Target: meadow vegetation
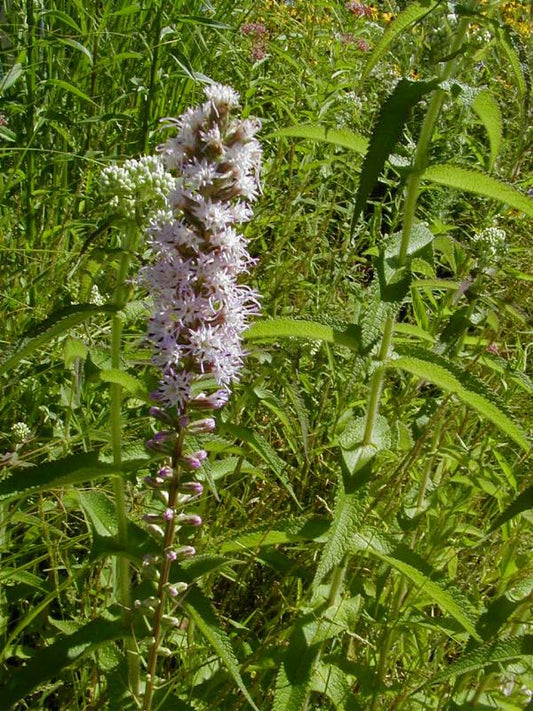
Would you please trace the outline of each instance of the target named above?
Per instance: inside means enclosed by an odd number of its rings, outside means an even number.
[[[0,6],[0,262],[2,311],[0,374],[0,711],[134,709],[169,711],[421,711],[487,709],[518,711],[533,703],[531,608],[532,595],[531,358],[533,178],[530,79],[533,15],[528,3],[515,0],[384,0],[370,4],[337,0],[144,0],[140,1],[8,0]],[[261,295],[261,313],[244,333],[246,364],[227,404],[215,411],[216,429],[190,427],[172,414],[149,415],[159,378],[146,337],[151,302],[138,272],[154,261],[146,230],[169,190],[165,177],[146,173],[129,187],[116,169],[149,155],[174,134],[160,122],[205,102],[204,90],[217,82],[240,93],[239,113],[247,126],[260,119],[261,189],[244,232],[254,262],[242,279]],[[204,522],[179,528],[179,544],[197,551],[164,565],[157,528],[175,535],[160,493],[162,465],[190,470],[204,490],[185,511]],[[161,419],[179,434],[160,436]],[[193,451],[209,453],[196,468]],[[171,501],[183,481],[170,485]]]

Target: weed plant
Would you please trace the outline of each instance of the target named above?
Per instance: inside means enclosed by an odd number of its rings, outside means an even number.
[[[531,482],[528,431],[531,426],[531,220],[533,216],[530,113],[531,11],[525,2],[494,0],[359,3],[319,0],[97,2],[11,0],[0,7],[0,268],[2,288],[0,442],[0,711],[107,709],[317,711],[524,709],[533,701]],[[135,275],[152,260],[145,232],[157,204],[137,196],[129,213],[106,187],[105,170],[151,154],[167,137],[159,122],[197,105],[212,82],[231,85],[240,93],[242,116],[262,120],[262,193],[245,232],[255,264],[250,284],[262,294],[262,314],[244,334],[248,354],[242,379],[216,417],[216,431],[184,440],[210,454],[196,476],[205,489],[195,506],[204,523],[199,533],[179,533],[198,555],[172,564],[177,597],[164,600],[156,569],[145,565],[161,545],[141,520],[158,509],[143,479],[156,476],[167,454],[144,447],[159,427],[148,413],[158,376],[145,341],[149,299]]]

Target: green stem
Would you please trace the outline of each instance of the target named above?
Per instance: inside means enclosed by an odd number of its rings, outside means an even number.
[[[34,51],[35,31],[34,0],[27,0],[26,5],[27,39],[26,51],[27,55],[26,89],[27,93],[26,112],[26,138],[28,150],[26,164],[26,228],[28,244],[35,246],[36,219],[34,203],[35,181],[35,161],[34,152],[30,147],[34,137],[35,121],[35,106],[36,72]]]
[[[146,680],[146,685],[143,698],[143,711],[151,711],[154,696],[158,654],[162,636],[162,623],[167,597],[166,589],[169,579],[171,567],[171,560],[166,556],[166,552],[174,547],[176,534],[176,525],[173,517],[166,525],[163,547],[164,556],[158,584],[157,603],[152,622],[152,640],[147,667]],[[178,499],[179,488],[181,479],[178,461],[181,456],[184,441],[185,429],[180,427],[172,461],[173,479],[169,491],[168,508],[175,510]]]
[[[112,383],[110,389],[110,424],[113,464],[120,469],[122,462],[122,429],[121,420],[122,388],[118,383]],[[117,283],[115,291],[115,305],[120,308],[124,307],[127,297],[127,289],[125,282],[137,231],[136,223],[129,223],[125,231],[117,274]],[[116,560],[115,597],[122,607],[125,621],[129,623],[131,610],[131,583],[129,562],[123,555],[119,555]],[[125,484],[121,476],[116,476],[113,480],[113,489],[118,530],[117,541],[121,550],[127,549],[128,539],[128,525]],[[140,690],[140,667],[138,653],[134,638],[128,637],[125,642],[128,671],[129,686],[134,697],[138,698]],[[111,367],[120,370],[122,329],[122,317],[118,313],[113,316],[111,336]]]
[[[398,264],[399,269],[406,265],[410,236],[414,222],[420,189],[422,174],[426,164],[427,155],[436,122],[440,113],[445,95],[444,90],[436,90],[433,96],[421,128],[411,172],[408,178],[403,210],[403,222],[401,243]],[[383,385],[385,371],[384,367],[379,367],[375,372],[371,381],[367,412],[363,445],[367,445],[372,442],[375,423],[377,418]],[[383,362],[388,356],[394,334],[395,318],[391,316],[387,320],[382,339],[379,356],[379,360]],[[459,22],[450,53],[453,56],[461,49],[469,24],[470,20],[466,17]],[[439,76],[440,82],[449,79],[457,69],[457,58],[452,58],[444,65]]]

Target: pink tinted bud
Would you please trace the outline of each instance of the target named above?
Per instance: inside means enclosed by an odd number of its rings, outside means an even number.
[[[168,584],[165,589],[168,594],[172,597],[176,597],[180,594],[186,591],[187,587],[188,587],[186,583],[182,582],[179,582],[173,585]]]
[[[163,514],[163,518],[166,522],[171,521],[174,517],[175,511],[171,508],[166,508]]]
[[[201,468],[201,462],[193,455],[188,455],[181,458],[181,461],[183,465],[191,469],[196,470]]]
[[[166,557],[169,561],[174,562],[178,557],[177,553],[173,550],[170,550],[166,552]]]
[[[214,418],[205,418],[196,421],[189,424],[188,428],[191,433],[196,434],[207,433],[211,433],[215,431],[216,425]]]
[[[149,414],[153,417],[168,425],[174,426],[175,420],[167,412],[156,406],[154,406],[149,409]]]
[[[202,526],[202,520],[200,516],[192,514],[181,514],[176,517],[176,522],[182,525],[197,526]]]
[[[162,466],[158,471],[157,476],[163,479],[169,478],[173,476],[173,470],[171,467],[167,466]]]
[[[198,496],[202,494],[204,489],[203,485],[199,482],[193,481],[185,482],[180,485],[180,491],[184,493],[193,495]]]
[[[219,390],[208,396],[204,393],[202,393],[193,399],[190,404],[193,407],[200,409],[200,408],[207,409],[219,409],[227,403],[229,398],[229,393],[225,390]]]

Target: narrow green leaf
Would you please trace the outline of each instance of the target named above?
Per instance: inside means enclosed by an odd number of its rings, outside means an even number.
[[[460,190],[470,192],[502,202],[524,213],[533,218],[533,199],[529,198],[512,187],[482,172],[447,164],[429,166],[423,173],[423,179]]]
[[[426,681],[422,686],[441,682],[462,674],[474,672],[496,663],[504,665],[508,663],[522,659],[527,656],[533,655],[533,635],[526,635],[522,637],[511,637],[484,644],[473,651],[463,655],[456,661],[449,665],[447,669],[435,675]]]
[[[318,340],[345,346],[356,352],[360,349],[361,344],[353,326],[348,326],[343,332],[332,327],[316,322],[282,317],[257,321],[246,330],[244,337],[249,340],[272,340],[280,338],[301,338],[311,340]]]
[[[129,634],[129,629],[125,627],[118,612],[105,618],[101,618],[91,621],[75,633],[57,641],[28,660],[23,668],[14,672],[10,678],[3,684],[1,694],[3,709],[14,708],[15,704],[45,683],[56,677],[62,677],[66,670],[80,661],[90,652],[115,640],[123,638]]]
[[[508,28],[501,26],[495,26],[495,30],[499,45],[503,52],[506,56],[511,72],[514,76],[516,85],[521,99],[525,99],[529,91],[529,75],[526,62],[522,62],[515,37],[510,34]]]
[[[500,109],[498,104],[488,89],[483,89],[477,93],[472,105],[473,109],[484,125],[489,139],[490,151],[490,155],[488,169],[492,170],[500,149],[503,133],[503,123]]]
[[[463,371],[443,357],[414,347],[402,347],[400,351],[407,354],[388,362],[388,367],[407,371],[438,386],[445,391],[454,394],[467,405],[473,408],[484,418],[490,421],[525,450],[529,451],[529,442],[522,430],[513,420],[493,393],[489,391],[483,383],[472,375]]]
[[[232,30],[235,28],[231,25],[229,25],[205,16],[197,16],[179,15],[179,22],[186,24],[202,25],[218,29],[223,29]]]
[[[72,94],[83,100],[93,104],[95,103],[88,95],[76,86],[64,80],[52,78],[45,81],[46,86],[52,86]]]
[[[403,11],[399,13],[390,25],[386,29],[381,38],[377,43],[369,57],[361,75],[361,83],[365,80],[390,47],[406,29],[429,13],[436,7],[438,3],[422,2],[412,2]]]
[[[347,148],[360,154],[364,154],[368,147],[368,140],[360,134],[348,129],[338,129],[315,125],[308,125],[306,124],[282,128],[268,135],[272,137],[288,137],[303,138],[321,142],[326,142],[341,147]]]
[[[21,361],[59,336],[95,315],[103,313],[113,313],[117,311],[117,307],[112,305],[102,306],[97,306],[90,304],[77,304],[61,310],[53,314],[40,324],[27,330],[20,340],[20,344],[0,363],[0,374],[5,373],[14,367]]]
[[[54,462],[49,462],[27,469],[12,469],[0,483],[0,500],[23,494],[30,494],[114,475],[122,475],[145,467],[151,462],[151,456],[142,448],[132,448],[123,452],[122,466],[118,467],[112,463],[112,457],[105,455],[98,451],[70,455]]]
[[[85,55],[91,65],[93,64],[93,58],[92,54],[88,48],[83,45],[79,42],[71,38],[66,38],[56,37],[54,41],[60,43],[75,49]]]
[[[239,666],[229,639],[226,633],[222,628],[215,611],[209,601],[197,586],[191,586],[187,592],[182,604],[190,617],[211,645],[230,673],[241,691],[252,708],[258,710],[249,693],[240,674]]]
[[[0,96],[18,80],[22,74],[23,71],[21,63],[15,63],[3,77],[0,81]]]
[[[286,465],[265,438],[249,429],[226,422],[222,426],[222,432],[229,433],[232,437],[240,439],[248,444],[263,460],[272,470],[289,493],[300,508],[302,507],[296,496],[288,478],[285,472]]]
[[[368,150],[365,156],[358,189],[352,221],[354,225],[375,185],[388,157],[393,150],[400,137],[411,110],[422,97],[431,91],[438,85],[438,81],[417,82],[402,78],[398,83],[391,94],[382,106],[380,114],[374,127]]]

